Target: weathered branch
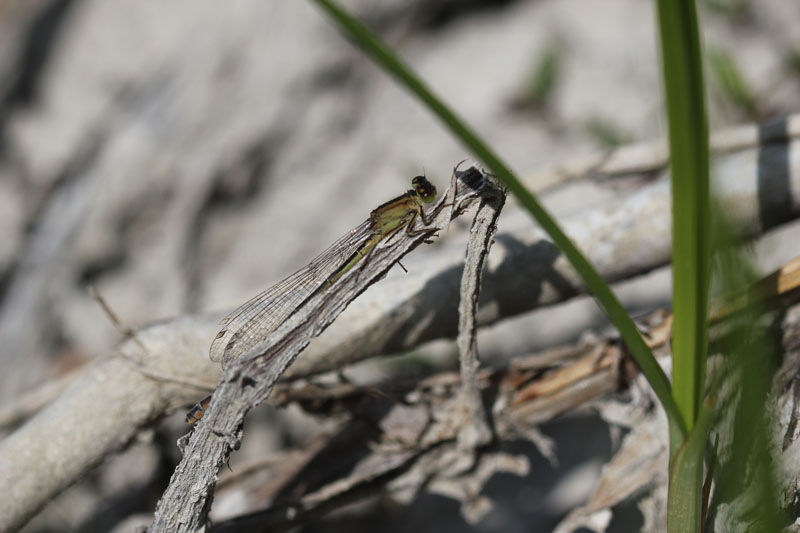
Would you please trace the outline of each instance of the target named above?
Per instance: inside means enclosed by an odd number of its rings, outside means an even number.
[[[141,429],[179,406],[189,404],[202,393],[182,383],[152,379],[150,373],[166,376],[202,377],[202,369],[213,364],[207,357],[208,339],[213,337],[218,316],[181,318],[139,331],[138,339],[149,351],[143,354],[137,342],[127,341],[119,347],[118,352],[88,367],[82,376],[69,385],[63,395],[17,431],[0,442],[0,493],[5,495],[0,501],[0,531],[10,531],[20,527],[50,499],[74,483],[107,457],[126,447]],[[142,373],[139,368],[146,368],[149,373]]]
[[[462,384],[460,392],[467,417],[458,435],[459,445],[463,449],[466,469],[472,467],[470,456],[474,454],[475,448],[489,443],[492,438],[492,431],[487,421],[478,380],[480,365],[477,346],[477,314],[482,274],[497,227],[497,221],[505,201],[505,193],[499,189],[493,194],[486,194],[482,200],[472,224],[461,283],[461,294],[459,302],[459,332],[457,338],[457,344],[459,348],[459,364]]]

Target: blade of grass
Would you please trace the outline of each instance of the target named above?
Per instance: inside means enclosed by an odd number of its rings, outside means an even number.
[[[673,347],[673,395],[690,435],[680,446],[676,429],[670,426],[670,483],[668,497],[668,531],[701,531],[703,460],[711,414],[705,409],[697,422],[704,391],[707,350],[707,321],[711,255],[711,233],[708,132],[699,30],[696,8],[693,0],[657,0],[669,135],[672,194]]]
[[[770,397],[774,377],[782,358],[782,328],[776,327],[782,317],[770,312],[769,302],[776,302],[777,295],[792,286],[789,279],[783,288],[782,271],[762,278],[753,264],[753,252],[736,235],[736,231],[720,207],[715,202],[713,225],[714,259],[712,272],[713,286],[722,296],[715,301],[739,304],[714,333],[710,352],[725,354],[725,372],[716,373],[708,388],[719,392],[717,419],[714,423],[723,451],[715,477],[714,501],[727,504],[726,520],[736,520],[754,531],[780,531],[792,521],[780,506],[782,500],[777,475],[779,460],[772,434],[780,424],[775,420],[774,399]],[[791,263],[786,270],[791,273]]]
[[[362,23],[353,17],[331,0],[313,0],[335,22],[343,33],[351,39],[377,64],[404,86],[434,113],[450,130],[520,201],[552,239],[582,278],[602,309],[619,331],[626,345],[652,387],[668,416],[670,424],[682,441],[686,434],[684,421],[671,394],[669,381],[642,338],[637,328],[610,288],[543,207],[534,197],[515,177],[508,166],[449,108],[383,43]]]
[[[668,533],[682,533],[696,531],[701,531],[702,513],[702,499],[704,460],[703,460],[711,422],[713,408],[710,406],[703,409],[695,425],[684,443],[677,451],[670,467],[670,496],[668,500]]]
[[[714,79],[719,87],[719,92],[743,114],[752,119],[758,119],[758,105],[756,95],[733,57],[722,49],[711,50],[708,56],[708,64]]]
[[[562,57],[561,46],[557,43],[552,43],[542,50],[535,63],[532,69],[525,87],[523,98],[525,102],[532,107],[537,108],[545,107],[552,98],[559,80],[562,68]]]
[[[693,0],[659,0],[657,4],[661,38],[663,70],[669,131],[672,192],[673,311],[675,318],[673,329],[673,395],[689,431],[694,426],[704,391],[707,344],[707,312],[711,257],[708,129],[697,14]]]

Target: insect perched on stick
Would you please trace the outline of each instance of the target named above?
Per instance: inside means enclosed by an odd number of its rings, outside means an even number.
[[[434,201],[437,189],[423,176],[417,176],[412,179],[412,189],[374,209],[367,220],[351,230],[305,266],[278,283],[259,294],[228,315],[221,323],[223,327],[211,344],[210,355],[212,360],[226,364],[246,353],[269,335],[313,297],[329,288],[361,262],[366,262],[378,244],[402,232],[411,237],[422,235],[432,230],[413,229],[418,219],[425,225],[431,224],[424,210],[424,205]],[[211,400],[210,395],[193,408],[187,415],[186,422],[193,425],[201,419]]]

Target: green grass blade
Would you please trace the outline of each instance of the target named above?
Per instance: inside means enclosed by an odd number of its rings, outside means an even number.
[[[351,16],[334,2],[330,0],[313,0],[337,24],[339,28],[382,68],[404,86],[432,111],[451,131],[519,200],[548,234],[574,267],[611,321],[619,331],[627,347],[649,381],[666,412],[672,428],[679,428],[678,434],[685,436],[685,425],[671,394],[669,381],[642,338],[638,330],[610,288],[536,199],[515,177],[508,166],[450,109],[383,43],[362,23]]]
[[[563,67],[562,53],[560,45],[556,43],[552,43],[544,48],[538,57],[530,73],[521,98],[524,103],[533,108],[543,108],[552,99],[560,78]]]
[[[714,328],[710,349],[711,353],[725,354],[725,371],[715,373],[708,386],[710,390],[718,391],[718,410],[714,430],[720,438],[721,452],[715,480],[714,500],[728,505],[727,518],[741,521],[749,531],[780,531],[792,521],[781,507],[781,491],[777,478],[779,459],[772,434],[780,425],[775,419],[774,398],[771,394],[773,380],[782,360],[782,329],[775,326],[781,315],[774,315],[766,303],[773,297],[770,288],[775,288],[774,281],[767,284],[753,264],[751,250],[736,235],[735,226],[725,217],[722,208],[714,205],[714,258],[712,276],[714,291],[727,296],[723,301],[731,301],[732,297],[745,298],[748,305]]]
[[[711,408],[707,407],[703,409],[696,423],[686,440],[684,445],[679,448],[671,464],[668,504],[668,525],[667,529],[669,533],[681,533],[697,531],[701,531],[702,510],[701,497],[703,486],[704,454],[708,437],[709,428],[713,417]]]
[[[748,118],[757,119],[759,114],[756,95],[733,57],[722,49],[709,51],[708,62],[712,77],[718,87],[719,93],[736,107],[738,111]]]
[[[693,0],[658,0],[658,8],[669,131],[672,192],[673,313],[673,395],[688,429],[694,425],[703,396],[707,350],[707,314],[711,251],[710,236],[709,151],[704,85],[697,15]]]

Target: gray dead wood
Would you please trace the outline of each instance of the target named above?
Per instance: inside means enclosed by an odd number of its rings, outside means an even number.
[[[629,144],[615,149],[607,153],[575,160],[552,166],[536,173],[533,180],[537,183],[539,192],[590,176],[626,175],[659,172],[668,165],[668,149],[665,139]],[[749,124],[720,130],[712,133],[710,140],[710,151],[716,160],[730,153],[744,151],[763,145],[781,145],[800,137],[800,115],[792,115],[762,124]]]
[[[480,365],[477,344],[477,315],[482,274],[497,227],[497,221],[506,199],[505,194],[501,189],[497,189],[496,194],[486,194],[482,199],[471,227],[462,277],[459,304],[459,329],[457,340],[459,351],[459,364],[461,375],[461,386],[460,393],[464,406],[467,422],[463,424],[458,434],[459,446],[462,452],[460,462],[465,470],[474,466],[475,448],[489,443],[492,438],[492,432],[486,418],[478,376]]]
[[[149,424],[178,407],[192,402],[201,392],[181,382],[153,379],[152,374],[189,377],[203,373],[191,370],[213,365],[207,359],[208,339],[214,336],[218,316],[182,318],[148,328],[139,332],[139,339],[149,351],[143,354],[136,341],[125,341],[116,353],[91,366],[77,379],[70,384],[59,399],[40,412],[25,425],[0,442],[0,492],[6,496],[0,499],[0,531],[12,531],[22,526],[52,497],[74,483],[110,455],[122,450]]]

